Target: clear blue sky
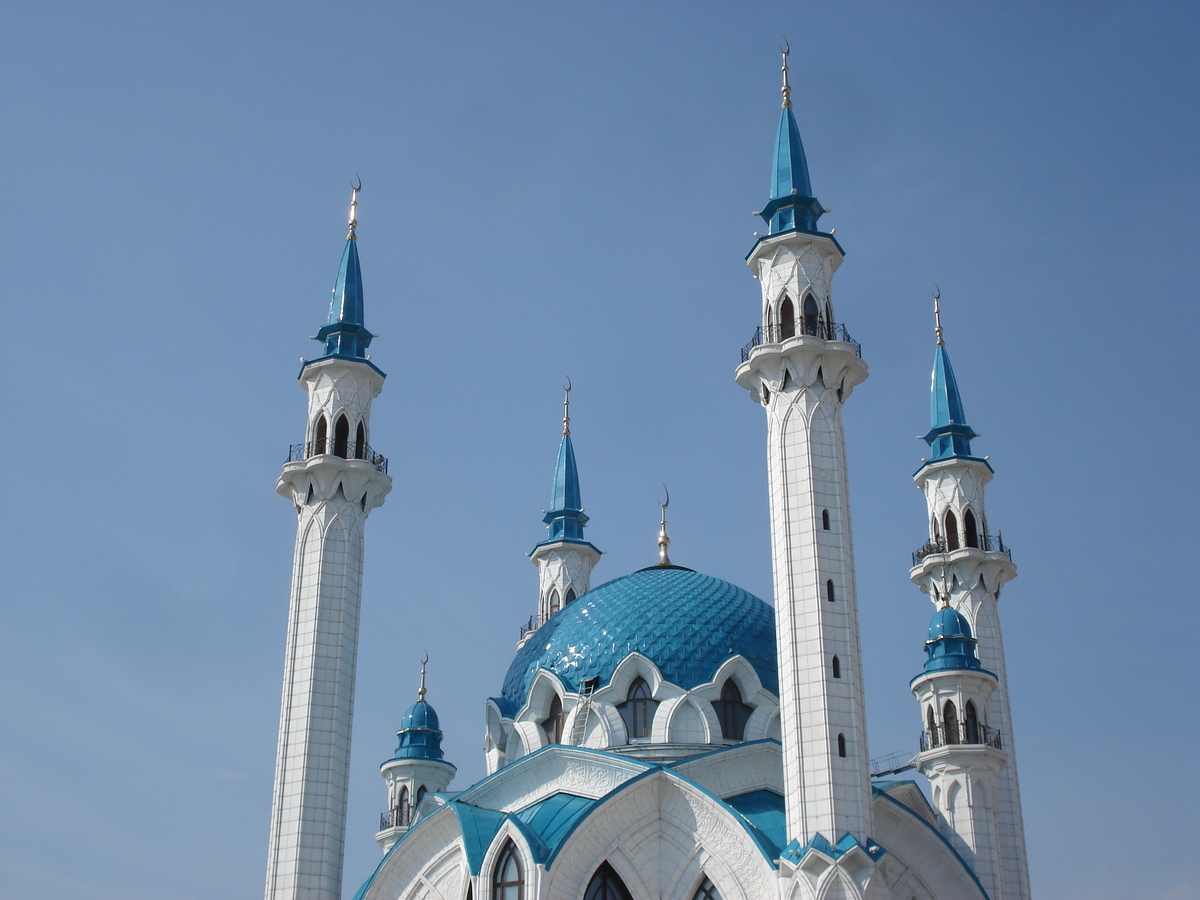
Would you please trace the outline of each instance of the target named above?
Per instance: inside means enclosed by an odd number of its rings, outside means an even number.
[[[791,38],[796,107],[817,192],[848,255],[835,283],[837,308],[872,368],[846,410],[872,755],[914,749],[921,720],[909,691],[932,606],[906,579],[910,552],[925,540],[924,499],[909,480],[922,455],[933,345],[929,290],[941,283],[948,342],[970,419],[997,471],[988,506],[1021,570],[1001,600],[1034,892],[1061,900],[1197,899],[1197,759],[1196,446],[1198,31],[1194,4],[843,4],[790,2],[743,4],[6,4],[0,43],[0,241],[7,297],[0,560],[0,897],[18,900],[259,898],[263,880],[295,515],[273,486],[288,444],[303,437],[305,399],[294,378],[325,313],[341,250],[351,177],[361,173],[360,244],[374,359],[390,376],[373,414],[373,442],[391,458],[395,490],[369,522],[345,889],[349,896],[379,859],[372,837],[385,797],[379,774],[428,647],[430,689],[462,787],[482,774],[483,699],[498,692],[520,625],[535,608],[535,571],[524,556],[541,536],[559,430],[561,383],[574,379],[573,426],[592,541],[607,552],[595,576],[604,581],[654,561],[659,481],[671,486],[672,558],[771,597],[762,415],[731,378],[758,318],[758,287],[742,263],[766,195],[778,99],[778,35]]]

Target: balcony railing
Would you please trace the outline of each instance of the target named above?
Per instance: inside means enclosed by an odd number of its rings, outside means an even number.
[[[537,630],[538,626],[538,617],[535,615],[531,615],[527,621],[519,627],[519,640],[523,640],[527,635]]]
[[[920,748],[922,752],[949,745],[988,746],[998,750],[1003,750],[1000,731],[983,725],[966,723],[943,723],[931,731],[923,731],[920,736]]]
[[[390,828],[410,825],[412,821],[411,809],[407,807],[398,807],[390,810],[381,814],[379,831],[383,831]]]
[[[329,454],[348,459],[357,459],[370,462],[380,472],[386,474],[388,470],[388,458],[374,451],[366,442],[359,443],[355,441],[347,442],[343,448],[331,439],[323,442],[315,441],[290,445],[287,462],[301,461],[314,456]]]
[[[1012,549],[1002,543],[1002,535],[995,536],[983,535],[978,537],[972,542],[961,542],[955,547],[950,547],[944,537],[939,537],[928,542],[920,548],[912,553],[912,563],[914,567],[920,564],[923,559],[932,554],[951,552],[961,549],[978,549],[993,552],[1002,552],[1012,561]]]
[[[741,361],[746,363],[753,348],[766,343],[776,343],[802,335],[814,336],[824,340],[845,342],[853,347],[857,356],[861,357],[861,345],[851,337],[844,325],[825,321],[823,317],[803,318],[797,322],[757,327],[751,341],[741,349]]]

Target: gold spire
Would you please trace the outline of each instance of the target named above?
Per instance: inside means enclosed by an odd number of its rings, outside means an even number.
[[[940,315],[940,289],[935,282],[935,292],[933,293],[934,301],[935,324],[936,346],[944,346],[943,331]]]
[[[361,189],[361,179],[356,174],[357,185],[352,185],[352,199],[350,209],[347,240],[356,240],[357,210],[357,198],[358,194]]]
[[[782,59],[782,108],[791,108],[792,104],[790,97],[791,90],[788,75],[789,71],[788,64],[788,57],[790,53],[790,46],[785,35],[784,40],[784,46],[781,47]]]
[[[667,566],[672,565],[668,555],[668,548],[671,542],[667,534],[666,527],[665,511],[669,504],[669,492],[663,483],[665,497],[665,501],[659,501],[661,511],[660,530],[658,537],[659,555],[659,566]]]
[[[572,388],[571,380],[568,377],[568,382],[564,389],[564,399],[563,404],[564,408],[563,423],[563,436],[570,436],[569,395]]]
[[[418,694],[418,701],[423,702],[427,693],[425,684],[426,676],[426,665],[429,658],[426,650],[421,664],[420,683]]]

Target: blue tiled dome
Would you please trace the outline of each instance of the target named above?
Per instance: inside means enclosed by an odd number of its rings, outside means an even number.
[[[401,729],[420,728],[435,730],[439,730],[439,719],[434,709],[427,701],[421,700],[409,707],[402,718]]]
[[[961,614],[947,606],[938,610],[930,623],[927,642],[925,646],[927,657],[924,667],[926,672],[955,669],[981,669],[975,650],[976,641],[972,636],[969,624]]]
[[[571,692],[577,692],[584,680],[597,679],[599,687],[608,684],[620,660],[637,651],[655,663],[666,680],[687,690],[712,679],[717,668],[734,654],[744,656],[754,668],[765,688],[778,694],[778,683],[773,609],[761,599],[728,582],[681,567],[657,565],[608,582],[584,594],[546,622],[521,648],[509,669],[503,687],[503,698],[514,710],[523,706],[532,679],[540,668],[553,672]]]
[[[436,712],[428,702],[420,700],[410,707],[404,714],[398,736],[399,741],[394,758],[399,759],[412,758],[438,760],[443,759],[443,752],[441,748],[442,734]]]
[[[960,637],[971,638],[972,634],[969,624],[965,618],[955,610],[947,606],[938,610],[930,623],[928,637],[928,641],[935,641],[947,637]]]

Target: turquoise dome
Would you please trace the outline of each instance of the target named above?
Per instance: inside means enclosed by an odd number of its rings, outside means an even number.
[[[607,685],[620,661],[635,651],[653,661],[666,680],[687,690],[711,680],[719,666],[734,655],[746,657],[766,689],[779,694],[773,608],[761,599],[728,582],[681,567],[668,565],[647,568],[604,584],[579,597],[546,622],[525,642],[507,672],[500,701],[511,713],[524,705],[532,679],[541,668],[554,673],[570,692],[578,692],[583,682],[596,678],[598,688]]]
[[[928,637],[928,641],[935,641],[945,637],[960,637],[972,638],[972,633],[967,619],[955,610],[947,606],[938,610],[930,623]]]
[[[398,733],[399,742],[395,754],[394,759],[416,758],[439,760],[443,758],[441,743],[443,735],[439,728],[438,717],[433,707],[426,701],[420,700],[408,708],[402,719],[401,727]]]
[[[976,641],[972,636],[970,626],[964,616],[947,606],[938,610],[931,621],[925,646],[927,657],[924,667],[925,672],[953,669],[981,669],[981,664],[976,655]]]

